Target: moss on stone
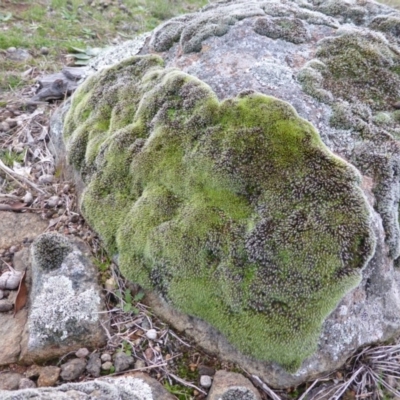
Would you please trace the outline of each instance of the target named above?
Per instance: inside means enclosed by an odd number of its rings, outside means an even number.
[[[400,65],[400,55],[394,52],[384,37],[377,33],[358,30],[343,31],[337,36],[330,38],[322,39],[316,54],[319,60],[325,64],[326,70],[321,73],[324,78],[320,86],[325,90],[329,91],[337,98],[352,102],[357,101],[370,104],[373,110],[385,110],[391,102],[400,96],[400,76],[393,70]]]
[[[60,235],[52,233],[48,233],[40,236],[35,242],[33,247],[33,255],[38,265],[43,269],[48,270],[52,270],[60,268],[64,258],[73,250],[67,239]]]
[[[304,359],[315,351],[322,323],[344,295],[359,283],[361,271],[373,252],[374,238],[370,225],[369,210],[359,186],[360,176],[350,165],[329,152],[312,126],[298,116],[290,105],[277,99],[254,93],[220,102],[209,87],[195,78],[173,69],[164,69],[160,58],[153,56],[133,58],[91,78],[78,89],[65,123],[65,134],[70,160],[81,173],[87,185],[82,202],[82,210],[87,220],[100,235],[111,254],[117,254],[121,270],[127,278],[156,291],[179,310],[206,320],[224,334],[231,343],[244,353],[260,360],[274,361],[294,372]]]
[[[261,35],[269,37],[273,39],[280,39],[284,40],[298,44],[303,43],[309,40],[310,38],[304,23],[300,19],[296,18],[280,17],[282,18],[269,18],[265,17],[263,18],[259,18],[255,21],[254,28],[255,32]]]

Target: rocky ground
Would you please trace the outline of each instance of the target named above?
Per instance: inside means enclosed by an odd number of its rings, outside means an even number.
[[[395,345],[373,349],[367,349],[350,360],[347,366],[333,375],[301,387],[283,391],[273,391],[255,376],[249,376],[237,366],[225,363],[197,349],[195,345],[174,331],[152,314],[151,309],[141,302],[143,295],[139,288],[125,281],[114,264],[103,250],[99,239],[86,223],[80,213],[73,184],[65,178],[62,165],[57,165],[50,150],[49,123],[51,116],[60,104],[62,100],[53,100],[31,104],[30,100],[35,94],[38,88],[37,80],[51,70],[59,71],[64,62],[74,63],[79,57],[67,59],[60,56],[60,52],[55,55],[56,65],[48,66],[53,60],[46,56],[56,50],[47,46],[38,46],[32,49],[15,46],[0,40],[1,66],[7,65],[7,73],[2,75],[0,96],[0,274],[10,271],[16,266],[16,255],[21,250],[28,247],[37,235],[44,232],[58,232],[64,235],[82,239],[90,248],[98,269],[98,278],[103,288],[110,326],[106,331],[107,343],[105,347],[95,349],[83,347],[76,352],[68,353],[42,365],[26,365],[12,364],[0,367],[0,389],[12,390],[20,388],[49,387],[68,382],[86,382],[100,376],[118,376],[129,371],[143,372],[157,381],[178,399],[194,399],[217,398],[218,388],[209,393],[213,379],[226,386],[230,380],[249,379],[242,384],[249,385],[254,393],[254,399],[288,399],[339,398],[356,399],[355,385],[362,384],[371,389],[362,398],[395,398],[390,393],[391,388],[396,386],[389,374],[385,384],[376,385],[376,376],[359,371],[372,371],[381,359],[389,366],[396,361],[400,353],[399,347]],[[18,11],[28,5],[14,2],[7,2],[0,10],[0,28],[5,32],[13,28],[8,22],[7,17],[11,11],[10,21],[19,21]],[[114,5],[113,1],[89,2],[86,7],[92,7],[94,12],[101,13]],[[74,18],[75,4],[66,2],[64,17]],[[123,2],[118,2],[119,10],[129,14]],[[14,295],[6,290],[1,296],[5,298]],[[12,77],[18,76],[18,84],[14,86]],[[241,375],[225,375],[224,370]],[[365,381],[360,383],[357,376],[361,376]],[[68,3],[73,10],[68,11]]]

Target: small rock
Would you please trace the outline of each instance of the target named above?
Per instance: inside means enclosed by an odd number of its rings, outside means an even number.
[[[43,47],[40,49],[40,53],[43,55],[48,55],[49,53],[49,49],[47,47]]]
[[[104,362],[111,361],[112,358],[110,354],[107,353],[103,353],[101,356],[101,361]]]
[[[119,352],[115,354],[114,359],[115,372],[120,372],[128,369],[134,362],[134,361],[133,357],[129,356],[123,352]]]
[[[80,218],[78,214],[74,214],[69,217],[70,222],[75,223],[79,222],[79,218]]]
[[[1,301],[0,302],[0,312],[7,312],[13,309],[13,304],[7,301],[3,300]]]
[[[51,196],[47,201],[47,207],[49,208],[53,208],[57,206],[59,201],[59,197],[57,196]],[[49,176],[51,176],[50,174]],[[40,181],[40,178],[39,179]]]
[[[259,392],[250,381],[241,374],[229,372],[221,370],[216,372],[212,386],[208,396],[206,400],[218,400],[222,398],[226,400],[244,399],[249,400],[261,400]]]
[[[60,374],[60,368],[55,366],[47,366],[41,368],[39,378],[37,383],[39,388],[40,387],[47,387],[54,386],[59,378]]]
[[[141,369],[146,367],[146,363],[143,360],[139,359],[135,361],[134,368],[137,369]]]
[[[146,332],[146,334],[147,338],[151,340],[156,340],[157,338],[157,331],[155,329],[151,329]]]
[[[92,376],[96,378],[100,376],[101,368],[101,363],[100,356],[98,353],[94,353],[89,356],[89,358],[88,363],[86,367],[86,371]]]
[[[115,290],[117,288],[117,284],[114,278],[112,277],[105,281],[105,288],[106,290],[111,291]]]
[[[38,179],[39,183],[44,184],[52,184],[54,178],[53,176],[48,174],[43,174],[45,175],[41,175]]]
[[[85,359],[80,358],[76,358],[78,359],[73,359],[69,361],[61,366],[61,371],[60,375],[62,379],[66,381],[70,381],[78,378],[85,371],[87,363]]]
[[[23,377],[23,375],[16,373],[9,372],[9,373],[0,374],[0,390],[14,390],[18,389],[20,381]]]
[[[22,378],[19,383],[19,385],[18,389],[22,389],[35,388],[36,386],[35,382],[27,378]]]
[[[113,365],[111,361],[106,361],[108,362],[104,362],[101,366],[101,369],[105,371],[111,370],[110,369]]]
[[[24,203],[28,205],[30,205],[33,201],[33,197],[32,193],[28,191],[23,198]]]
[[[8,53],[12,53],[16,52],[17,49],[14,47],[9,47],[7,50]]]
[[[211,387],[212,383],[212,380],[210,376],[206,375],[202,375],[200,378],[200,385],[205,388],[207,388]]]
[[[84,358],[88,356],[89,352],[90,351],[86,348],[81,348],[74,354],[79,358]]]
[[[9,253],[12,254],[16,253],[18,251],[18,247],[16,246],[11,246],[9,249]]]
[[[216,371],[215,372],[215,368],[203,365],[199,365],[198,370],[198,372],[200,376],[203,375],[214,376]]]
[[[0,125],[0,131],[4,132],[8,132],[10,129],[10,127],[8,123],[6,122],[1,122]]]

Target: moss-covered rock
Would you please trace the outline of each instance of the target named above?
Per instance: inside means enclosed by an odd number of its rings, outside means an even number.
[[[273,39],[280,39],[284,40],[298,44],[305,42],[310,39],[309,35],[306,28],[304,24],[300,19],[294,18],[283,17],[279,18],[263,18],[258,18],[255,23],[254,30],[258,33],[269,37]]]
[[[173,69],[164,69],[162,59],[155,56],[134,57],[88,79],[76,93],[66,119],[64,136],[67,143],[69,161],[79,170],[87,185],[82,201],[82,210],[88,221],[100,235],[111,254],[117,254],[121,269],[125,276],[149,289],[153,289],[178,310],[205,320],[225,335],[241,352],[259,360],[275,361],[293,372],[315,350],[323,321],[346,293],[360,282],[361,271],[374,251],[374,237],[370,225],[370,212],[360,187],[360,177],[355,169],[327,149],[312,125],[300,118],[290,105],[275,98],[255,93],[219,101],[211,89],[198,79]]]
[[[354,102],[368,103],[374,110],[385,110],[389,103],[400,96],[400,54],[394,51],[385,38],[377,33],[369,31],[353,30],[344,30],[335,37],[327,38],[319,42],[319,47],[316,54],[319,60],[325,64],[326,68],[322,73],[324,79],[322,85],[323,89],[330,91],[335,97]]]

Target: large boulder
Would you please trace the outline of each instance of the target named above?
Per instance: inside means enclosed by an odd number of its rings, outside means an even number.
[[[337,368],[359,346],[389,339],[400,332],[399,274],[395,267],[400,251],[398,213],[399,189],[399,113],[392,106],[400,97],[400,52],[397,26],[400,16],[393,10],[369,0],[351,1],[235,1],[213,3],[197,13],[172,19],[156,29],[141,50],[141,56],[130,58],[87,79],[75,93],[69,111],[64,107],[64,142],[54,141],[67,148],[68,160],[80,182],[82,213],[102,238],[109,253],[116,256],[123,275],[149,289],[147,300],[161,316],[197,340],[202,347],[240,365],[277,387],[291,386]],[[53,134],[60,133],[60,123],[54,122]]]

